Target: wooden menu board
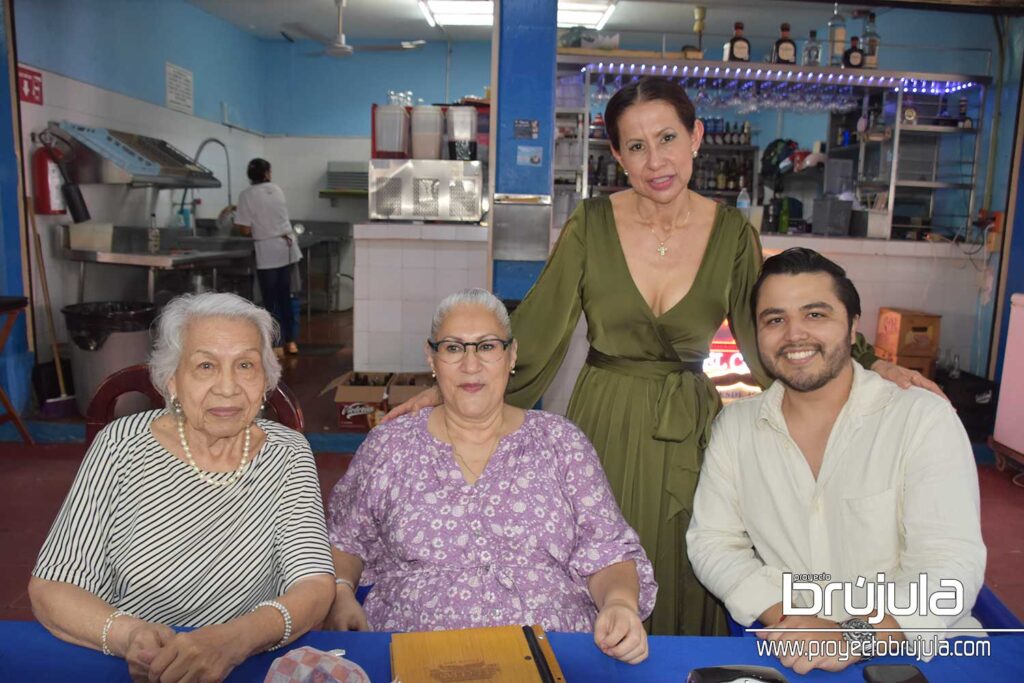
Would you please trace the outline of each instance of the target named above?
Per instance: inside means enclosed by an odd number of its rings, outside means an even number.
[[[565,683],[565,679],[557,662],[543,628],[536,626],[511,626],[393,634],[391,641],[392,677],[396,683]]]

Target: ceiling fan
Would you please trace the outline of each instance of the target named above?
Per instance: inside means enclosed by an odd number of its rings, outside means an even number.
[[[363,45],[355,46],[347,44],[343,29],[343,9],[346,4],[346,0],[335,0],[337,11],[337,32],[335,36],[331,37],[307,27],[300,23],[290,23],[284,24],[284,28],[298,33],[307,38],[323,44],[325,49],[314,56],[346,57],[356,52],[413,50],[421,47],[427,42],[423,40],[403,41],[393,44],[371,45]]]

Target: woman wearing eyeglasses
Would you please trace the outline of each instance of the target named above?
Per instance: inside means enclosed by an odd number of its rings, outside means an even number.
[[[550,631],[593,631],[596,644],[608,655],[633,664],[648,655],[643,621],[653,609],[656,591],[652,568],[635,533],[624,520],[591,444],[579,429],[558,415],[516,408],[504,402],[509,376],[515,372],[517,344],[511,337],[509,315],[500,301],[485,290],[469,290],[448,296],[436,309],[426,350],[444,404],[396,419],[374,429],[359,449],[343,479],[335,487],[328,506],[329,527],[338,584],[327,627],[342,630],[414,631],[538,623]],[[360,583],[373,585],[363,608],[356,602],[353,588]]]

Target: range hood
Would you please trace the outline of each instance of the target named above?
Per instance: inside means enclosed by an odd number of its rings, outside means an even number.
[[[181,151],[161,139],[104,128],[94,128],[63,121],[56,125],[50,124],[50,131],[69,145],[71,151],[68,168],[71,180],[80,184],[95,183],[127,184],[133,187],[194,188],[220,188],[221,184],[209,169],[193,161]]]

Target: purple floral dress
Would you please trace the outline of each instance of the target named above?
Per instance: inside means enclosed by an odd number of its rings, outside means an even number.
[[[587,588],[587,577],[609,565],[628,560],[635,561],[640,579],[640,614],[645,619],[653,609],[657,590],[651,564],[616,504],[593,447],[580,430],[562,416],[530,410],[521,428],[501,439],[483,473],[473,485],[466,484],[449,446],[432,436],[426,427],[430,409],[376,427],[359,448],[345,476],[335,487],[328,506],[330,541],[340,550],[364,559],[361,583],[374,585],[364,604],[371,629],[386,631],[412,631],[539,623],[548,631],[591,631],[597,611]]]

